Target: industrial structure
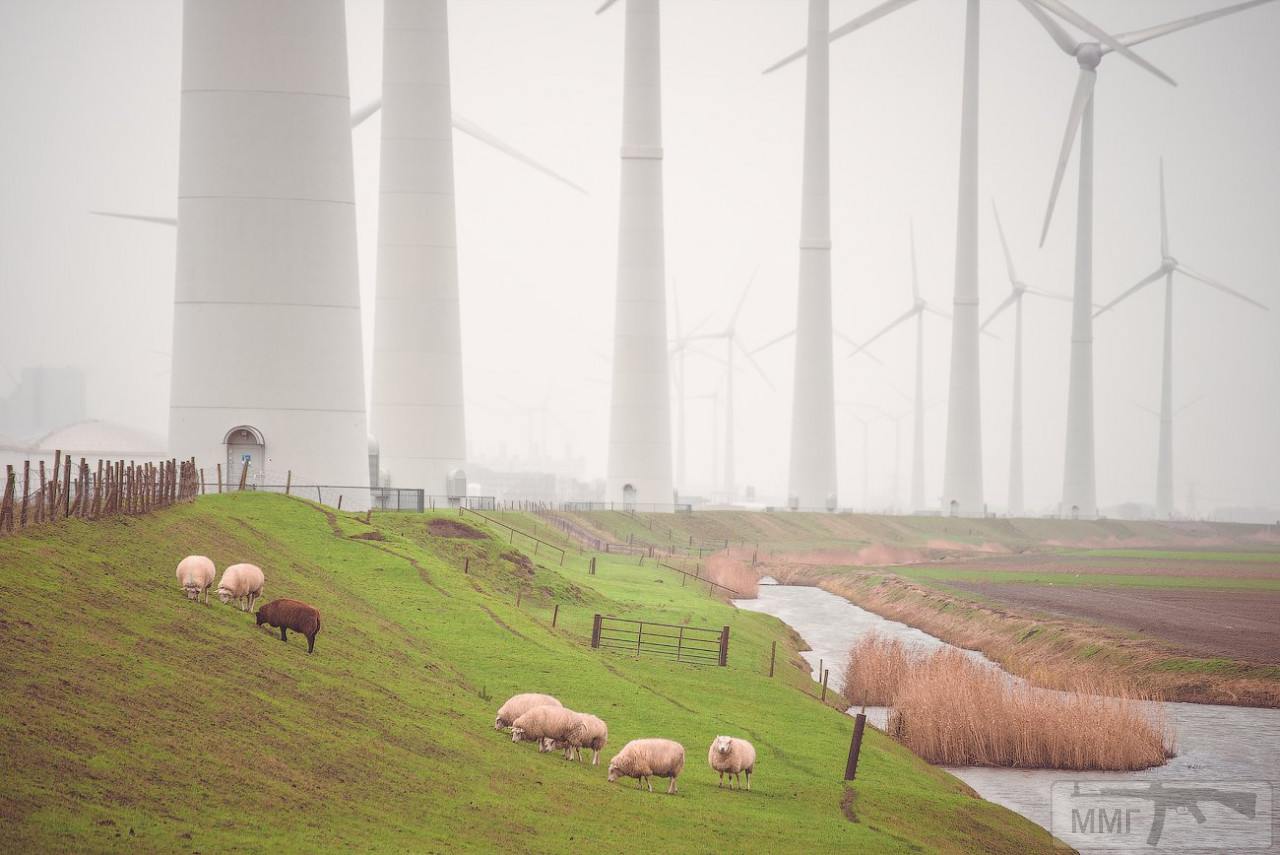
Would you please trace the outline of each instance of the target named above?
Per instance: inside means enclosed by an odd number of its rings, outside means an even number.
[[[339,0],[280,0],[265,6],[255,0],[187,0],[184,6],[179,164],[178,237],[174,307],[169,446],[177,455],[194,455],[206,468],[225,463],[230,478],[246,465],[250,481],[283,479],[290,470],[295,482],[352,486],[368,484],[367,436],[357,264],[344,3]],[[368,497],[353,491],[347,505],[358,508]]]

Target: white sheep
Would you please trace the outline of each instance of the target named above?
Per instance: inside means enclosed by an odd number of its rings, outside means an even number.
[[[589,748],[593,751],[592,765],[598,765],[600,754],[607,742],[608,730],[606,723],[594,715],[583,713],[575,713],[575,721],[565,740],[545,740],[544,750],[551,749],[564,749],[566,759],[571,759],[575,756],[581,761],[581,748]]]
[[[225,569],[218,586],[218,596],[223,605],[235,599],[243,611],[252,611],[254,602],[261,596],[264,583],[263,571],[257,566],[245,563],[231,565]]]
[[[672,794],[678,792],[676,779],[684,767],[685,749],[679,742],[661,738],[647,738],[629,741],[609,763],[607,780],[611,783],[621,776],[637,778],[639,787],[647,784],[649,791],[653,792],[651,776],[671,778],[667,793]]]
[[[207,557],[200,555],[193,555],[185,557],[177,566],[176,578],[184,590],[188,599],[198,601],[202,593],[205,598],[204,602],[208,605],[208,592],[216,577],[216,569],[214,563]]]
[[[746,789],[750,791],[750,778],[753,771],[756,757],[754,746],[746,740],[720,735],[715,738],[709,749],[708,760],[710,767],[719,773],[720,779],[719,786],[723,786],[725,774],[730,775],[730,788],[734,787],[735,778],[741,788],[741,774],[746,773]]]
[[[576,724],[576,713],[561,706],[537,706],[524,713],[513,722],[511,730],[513,742],[534,741],[538,743],[540,753],[546,752],[550,744],[557,742],[563,743],[568,741],[569,736]]]
[[[500,731],[510,727],[516,719],[531,709],[538,706],[545,706],[562,707],[561,702],[553,696],[537,693],[522,693],[514,696],[507,700],[500,708],[495,719],[494,728]]]

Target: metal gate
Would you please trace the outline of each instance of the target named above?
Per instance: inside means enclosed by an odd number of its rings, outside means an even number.
[[[639,655],[657,656],[683,663],[727,666],[729,626],[718,629],[625,619],[595,614],[590,645],[594,649],[604,649]]]

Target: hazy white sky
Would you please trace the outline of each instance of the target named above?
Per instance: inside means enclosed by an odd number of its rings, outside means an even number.
[[[177,0],[0,0],[0,164],[0,395],[21,365],[45,361],[86,365],[92,414],[162,432],[166,424],[174,247],[172,230],[89,217],[93,207],[171,214],[176,206],[181,7]],[[590,188],[583,198],[460,135],[455,148],[470,457],[482,461],[525,453],[543,423],[522,408],[549,402],[546,441],[554,453],[585,457],[587,474],[604,474],[620,126],[622,19],[620,7],[596,18],[594,0],[454,0],[450,3],[454,108]],[[1181,506],[1194,482],[1201,510],[1217,505],[1280,505],[1280,111],[1280,4],[1272,4],[1143,46],[1141,53],[1179,80],[1174,89],[1113,54],[1102,63],[1097,92],[1095,295],[1105,301],[1159,264],[1156,168],[1166,158],[1172,250],[1178,258],[1274,307],[1268,314],[1183,279],[1175,287],[1175,402],[1195,402],[1175,422],[1175,497]],[[804,0],[665,0],[663,12],[668,269],[687,327],[709,315],[708,329],[723,323],[752,269],[760,270],[738,328],[750,348],[791,327],[795,313],[803,72],[801,64],[764,78],[759,70],[804,41]],[[952,281],[963,4],[955,0],[922,0],[832,48],[832,151],[835,323],[858,339],[866,337],[909,306],[908,220],[915,220],[924,296],[946,308]],[[988,204],[997,198],[1023,278],[1042,288],[1071,290],[1076,176],[1074,156],[1046,247],[1035,246],[1077,68],[1014,0],[983,3],[981,141],[983,314],[1006,295],[1007,284]],[[1096,322],[1099,504],[1154,498],[1156,419],[1139,408],[1159,406],[1161,293],[1155,286]],[[1067,304],[1027,299],[1026,478],[1029,508],[1051,510],[1060,494],[1069,325]],[[903,327],[874,348],[883,365],[838,355],[837,398],[852,405],[840,409],[841,504],[861,505],[861,429],[853,417],[909,411],[913,335]],[[792,349],[780,345],[760,356],[773,387],[748,370],[738,374],[738,481],[772,497],[785,491]],[[999,508],[1007,492],[1011,316],[982,345],[987,500]],[[941,479],[949,325],[926,323],[927,495],[937,495]],[[372,305],[379,129],[376,117],[354,132],[363,295]],[[380,75],[381,1],[347,0],[352,94],[355,104],[377,96]],[[1113,32],[1133,29],[1222,5],[1202,0],[1078,0],[1073,6]],[[689,490],[707,490],[712,478],[710,401],[689,402]],[[870,426],[870,501],[880,507],[892,500],[894,425],[882,417]],[[689,394],[711,393],[724,383],[718,363],[690,357]],[[864,0],[832,0],[833,25],[870,7]],[[900,494],[907,493],[909,421],[904,419]],[[211,359],[220,347],[219,330],[207,331]]]

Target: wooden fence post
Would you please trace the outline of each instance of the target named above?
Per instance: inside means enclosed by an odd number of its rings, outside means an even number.
[[[521,600],[522,596],[523,586],[518,586],[517,590],[516,607],[519,608],[521,604]]]
[[[591,648],[599,648],[601,635],[601,630],[602,616],[598,613],[593,616],[593,626],[591,640]]]
[[[244,462],[241,469],[240,478],[238,487],[239,491],[243,491],[245,489],[247,481],[249,466],[248,462]]]
[[[217,465],[217,492],[222,494],[223,490],[222,466],[220,462]]]
[[[866,721],[865,713],[858,713],[855,717],[855,725],[844,774],[844,781],[851,781],[855,779],[861,743]]]
[[[70,514],[70,494],[71,472],[71,459],[69,454],[64,457],[64,464],[63,489],[61,498],[63,506],[63,514],[64,518]]]
[[[822,686],[821,701],[825,703],[828,685],[829,669],[827,669],[822,672]]]
[[[553,614],[552,627],[555,628],[557,624],[558,620],[559,604],[557,603],[554,607]]]
[[[720,638],[719,661],[719,665],[723,667],[727,665],[727,658],[729,641],[730,627],[726,625],[723,626]]]
[[[464,560],[464,574],[469,574],[469,564],[470,560],[468,556]]]
[[[291,487],[292,474],[291,470],[287,470],[286,487],[285,494],[286,496],[290,495]]]
[[[203,495],[206,493],[204,471],[202,467],[199,470],[199,474],[200,494]]]
[[[769,670],[769,676],[770,678],[774,677],[775,670],[776,650],[776,640],[771,643],[771,654]]]
[[[25,460],[23,466],[23,490],[20,517],[20,526],[25,529],[28,519],[29,485],[30,481],[30,460]]]

